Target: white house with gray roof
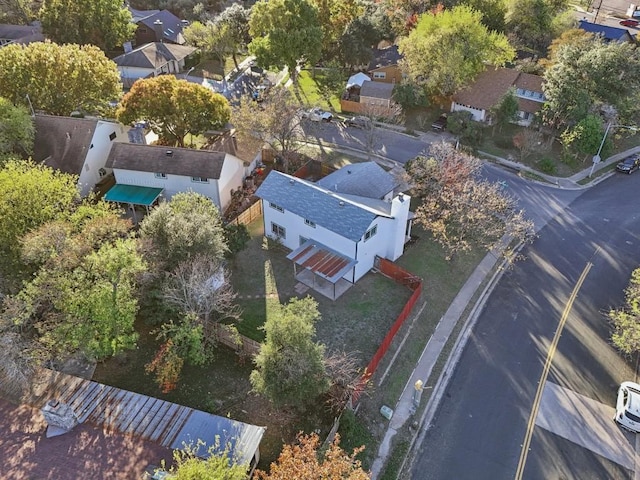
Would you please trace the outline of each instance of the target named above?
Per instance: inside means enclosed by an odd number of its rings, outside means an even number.
[[[167,199],[180,192],[194,191],[211,199],[222,212],[230,204],[232,191],[241,188],[245,175],[244,162],[236,157],[227,153],[207,150],[121,143],[113,146],[107,159],[106,167],[113,170],[116,183],[104,198],[115,202],[136,205],[148,206],[161,196]]]
[[[303,273],[313,273],[314,283],[318,280],[336,285],[340,281],[353,284],[373,268],[375,256],[379,256],[394,261],[402,255],[405,243],[409,239],[413,214],[409,211],[410,197],[399,192],[394,192],[396,184],[392,176],[377,166],[364,164],[347,166],[315,183],[272,170],[255,194],[262,199],[265,234],[279,241],[293,252],[288,256]]]

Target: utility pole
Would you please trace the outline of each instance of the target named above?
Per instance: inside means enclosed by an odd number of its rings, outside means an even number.
[[[603,0],[600,0],[597,9],[596,7],[596,12],[593,21],[593,23],[597,23],[597,19],[602,5]]]

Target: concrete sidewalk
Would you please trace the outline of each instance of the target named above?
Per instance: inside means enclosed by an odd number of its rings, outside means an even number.
[[[377,457],[372,466],[372,479],[375,480],[381,474],[392,449],[392,441],[397,432],[410,420],[417,425],[408,454],[410,456],[419,432],[426,433],[424,426],[431,423],[452,372],[462,352],[478,314],[491,291],[504,271],[501,265],[498,269],[494,269],[498,261],[502,262],[500,252],[490,252],[483,259],[465,283],[441,319],[423,351],[397,403],[394,407],[394,412],[378,450]],[[419,380],[426,384],[433,369],[455,327],[479,288],[491,272],[494,272],[475,304],[461,332],[423,413],[419,419],[414,417],[417,408],[414,404],[415,384]],[[538,172],[520,163],[497,157],[491,156],[497,163],[516,172],[528,172],[542,178],[550,184],[563,189],[580,189],[587,188],[610,176],[610,174],[597,175],[597,172],[631,154],[640,152],[640,146],[612,156],[596,165],[592,174],[593,180],[585,185],[578,184],[582,180],[590,177],[592,166],[567,178],[556,177]]]

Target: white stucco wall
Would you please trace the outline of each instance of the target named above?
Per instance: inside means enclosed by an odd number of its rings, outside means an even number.
[[[245,176],[244,164],[242,160],[232,155],[227,154],[221,171],[220,178],[218,181],[219,189],[220,203],[222,211],[226,209],[231,200],[231,190],[236,190],[241,187]]]
[[[155,69],[150,68],[146,68],[125,66],[117,66],[120,73],[121,77],[126,78],[138,79],[147,77],[149,75],[155,75]]]
[[[467,111],[473,114],[473,121],[485,121],[486,117],[486,111],[484,110],[466,106],[455,102],[452,102],[451,112],[460,111]]]
[[[121,124],[113,122],[102,121],[98,121],[96,127],[91,143],[90,147],[85,158],[84,165],[79,175],[78,187],[82,196],[86,196],[90,193],[101,178],[99,171],[104,167],[107,159],[110,152],[111,146],[114,142],[128,142],[128,128]],[[113,140],[109,138],[114,132],[116,136]]]
[[[126,170],[115,168],[114,175],[117,183],[121,184],[160,188],[164,188],[163,198],[170,200],[172,196],[178,193],[191,191],[199,193],[211,199],[218,207],[222,211],[218,189],[218,182],[214,179],[209,179],[209,183],[192,182],[191,177],[167,174],[166,178],[157,178],[154,172],[146,172]]]

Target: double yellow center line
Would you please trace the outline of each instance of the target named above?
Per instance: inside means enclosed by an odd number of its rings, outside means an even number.
[[[593,263],[588,262],[581,274],[570,296],[563,312],[557,329],[548,352],[536,393],[530,415],[522,447],[519,461],[515,476],[515,480],[522,480],[524,470],[531,442],[536,419],[539,409],[541,399],[544,388],[559,341],[564,327],[573,304],[582,285],[589,271],[593,267]]]

